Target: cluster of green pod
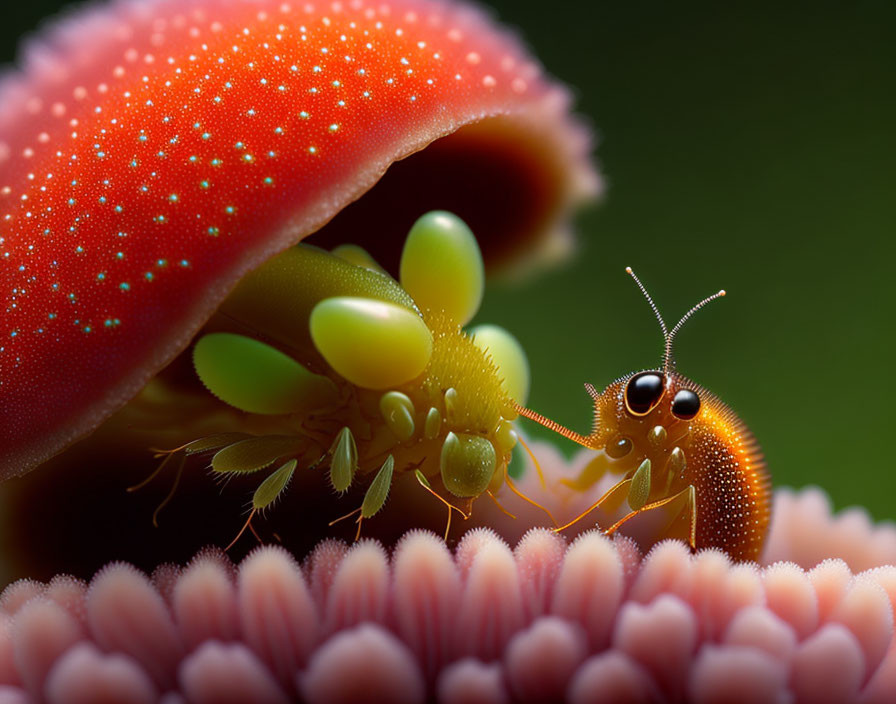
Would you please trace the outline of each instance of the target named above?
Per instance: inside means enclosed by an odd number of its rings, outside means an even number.
[[[296,471],[319,471],[339,493],[362,481],[367,486],[358,520],[374,516],[385,504],[394,475],[412,470],[423,487],[466,514],[477,496],[500,487],[517,438],[511,423],[517,416],[514,403],[525,403],[529,380],[527,359],[518,342],[503,329],[489,325],[463,331],[481,304],[485,274],[478,244],[470,229],[453,214],[437,211],[421,216],[409,233],[401,258],[399,282],[388,275],[363,249],[345,245],[330,252],[301,243],[247,276],[224,303],[207,333],[196,342],[193,353],[195,370],[208,391],[245,414],[247,432],[229,432],[200,439],[183,447],[187,455],[213,451],[212,471],[224,475],[267,472],[253,495],[253,510],[263,510],[283,495]]]

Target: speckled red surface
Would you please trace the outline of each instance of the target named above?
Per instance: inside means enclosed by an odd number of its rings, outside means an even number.
[[[314,230],[369,188],[392,162],[465,125],[493,115],[550,125],[560,159],[586,183],[592,177],[582,141],[564,137],[576,127],[566,113],[566,92],[549,82],[516,40],[473,9],[452,3],[412,0],[321,2],[218,0],[149,0],[101,5],[68,19],[29,47],[22,70],[0,83],[0,358],[0,478],[20,474],[84,434],[124,402],[181,349],[244,272]]]

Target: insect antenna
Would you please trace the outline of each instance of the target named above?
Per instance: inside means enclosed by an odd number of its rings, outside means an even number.
[[[631,267],[626,267],[626,271],[634,280],[636,284],[644,296],[655,315],[660,325],[663,336],[665,341],[668,341],[669,335],[667,327],[661,314],[645,287],[634,272]]]
[[[720,291],[702,300],[687,312],[670,331],[668,329],[657,307],[645,287],[630,267],[626,267],[626,271],[634,280],[636,284],[643,294],[654,313],[660,325],[664,338],[663,369],[665,374],[674,364],[672,357],[672,349],[674,338],[683,325],[692,315],[711,301],[726,295],[725,289]]]
[[[675,336],[689,318],[696,312],[710,302],[726,295],[726,290],[721,290],[716,293],[702,300],[690,309],[678,322],[668,334],[666,337],[664,354],[663,359],[663,369],[666,373],[674,364],[672,358],[672,349],[673,341]]]
[[[571,430],[548,418],[538,413],[518,404],[514,404],[516,411],[522,416],[536,422],[545,427],[587,448],[596,449],[591,443],[588,437]]]

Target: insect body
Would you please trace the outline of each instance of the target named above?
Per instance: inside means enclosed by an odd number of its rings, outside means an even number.
[[[401,284],[386,274],[358,247],[331,252],[300,244],[247,275],[230,295],[193,349],[194,367],[205,387],[221,400],[244,414],[236,425],[178,448],[179,456],[213,452],[211,468],[219,477],[258,473],[261,478],[252,500],[253,512],[264,510],[285,492],[295,471],[328,472],[330,485],[340,494],[359,483],[367,488],[361,506],[349,514],[369,519],[384,506],[394,475],[413,471],[422,486],[452,510],[468,517],[474,499],[501,486],[516,438],[510,422],[516,418],[515,401],[525,397],[529,372],[520,346],[510,334],[487,325],[480,340],[462,329],[478,309],[483,289],[483,266],[476,240],[464,223],[450,213],[436,212],[423,216],[410,232],[401,261]]]
[[[518,407],[519,413],[586,447],[603,451],[568,485],[583,491],[592,486],[608,471],[623,475],[593,506],[564,527],[569,527],[596,508],[616,509],[627,499],[630,511],[605,531],[610,534],[636,515],[649,512],[659,515],[653,541],[669,537],[684,538],[692,548],[719,547],[736,560],[756,560],[759,556],[770,519],[770,483],[761,451],[751,432],[735,413],[715,396],[674,370],[672,347],[675,336],[692,314],[726,292],[722,291],[699,302],[669,331],[651,298],[631,269],[627,269],[645,296],[660,324],[665,339],[662,367],[626,375],[610,384],[602,393],[589,384],[585,387],[594,400],[594,426],[589,435],[578,434],[529,409]]]

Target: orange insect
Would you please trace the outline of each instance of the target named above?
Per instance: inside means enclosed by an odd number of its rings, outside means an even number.
[[[685,539],[693,549],[715,547],[723,550],[736,560],[758,560],[770,520],[770,481],[759,445],[741,419],[717,397],[674,370],[672,347],[676,334],[697,310],[725,294],[723,290],[699,302],[669,331],[654,302],[631,268],[627,268],[659,321],[664,337],[664,353],[661,368],[631,373],[613,382],[601,394],[590,383],[584,386],[594,400],[594,422],[591,434],[581,435],[529,409],[518,406],[519,413],[588,448],[603,451],[574,479],[564,483],[581,491],[593,486],[607,471],[624,476],[584,512],[558,530],[569,527],[597,508],[616,510],[626,498],[631,510],[604,531],[609,535],[635,516],[649,511],[656,517],[655,540],[672,537]]]

